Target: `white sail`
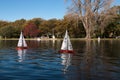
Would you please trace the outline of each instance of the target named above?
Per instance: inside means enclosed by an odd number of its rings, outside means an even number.
[[[67,30],[66,31],[65,36],[63,40],[61,50],[73,50],[72,45],[70,41],[70,40]]]
[[[68,50],[73,50],[72,45],[68,34]]]
[[[21,31],[20,37],[18,43],[18,45],[16,46],[21,47],[27,47],[27,45],[23,35]]]
[[[26,47],[27,47],[26,41],[25,40],[23,36],[23,46]]]

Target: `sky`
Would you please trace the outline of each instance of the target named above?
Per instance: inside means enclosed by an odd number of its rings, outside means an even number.
[[[54,18],[59,19],[63,19],[64,15],[67,13],[67,9],[68,5],[65,1],[66,0],[0,0],[0,20],[9,21],[13,21],[21,19],[25,19],[28,20],[34,18],[39,18],[46,19],[46,20]],[[120,4],[120,0],[114,0],[116,1],[112,4],[114,5],[118,5]]]

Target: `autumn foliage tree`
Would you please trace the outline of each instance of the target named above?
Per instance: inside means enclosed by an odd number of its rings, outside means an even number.
[[[36,25],[34,23],[30,22],[24,27],[23,33],[24,32],[25,37],[32,38],[37,37],[39,35],[40,31]]]

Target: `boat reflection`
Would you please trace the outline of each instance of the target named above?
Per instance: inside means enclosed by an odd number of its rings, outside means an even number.
[[[68,71],[68,67],[72,64],[71,63],[72,54],[66,53],[62,53],[61,56],[62,61],[61,64],[64,65],[63,71],[65,72]]]
[[[19,62],[21,62],[25,60],[25,56],[27,49],[22,49],[24,50],[17,50],[18,52],[18,58],[19,56],[18,61]]]

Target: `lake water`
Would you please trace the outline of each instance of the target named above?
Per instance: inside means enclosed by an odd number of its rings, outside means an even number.
[[[44,40],[38,41],[32,40],[28,40],[27,43],[29,47],[29,49],[22,51],[18,51],[15,49],[17,44],[17,40],[0,40],[0,80],[120,80],[120,40],[102,40],[99,42],[96,40],[89,41],[79,40],[71,40],[74,50],[75,50],[75,54],[64,54],[58,53],[59,48],[60,50],[62,40],[53,40],[55,41],[49,40]]]

